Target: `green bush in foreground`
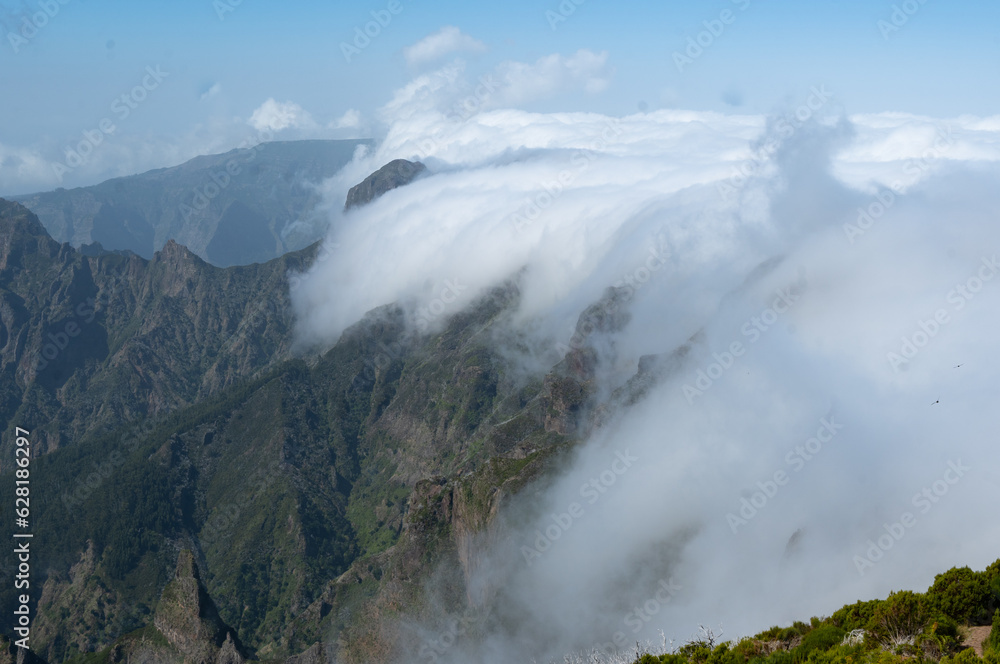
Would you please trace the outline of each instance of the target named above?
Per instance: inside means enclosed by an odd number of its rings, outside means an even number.
[[[798,621],[787,627],[775,626],[735,644],[695,640],[683,646],[675,653],[660,655],[646,654],[636,660],[637,664],[904,664],[1000,664],[1000,559],[981,572],[975,572],[966,567],[954,568],[938,576],[926,593],[898,590],[882,600],[861,601],[842,607],[826,619],[812,618],[808,624]],[[992,614],[992,629],[984,644],[982,658],[962,643],[962,625],[980,625]],[[845,637],[854,630],[863,630],[864,638],[845,643]]]
[[[801,643],[793,652],[796,661],[804,661],[808,658],[809,654],[815,651],[826,651],[841,644],[844,638],[845,634],[844,630],[832,624],[826,624],[809,631],[803,638]]]
[[[983,645],[984,653],[991,652],[1000,656],[1000,608],[994,612],[992,623],[992,629]]]

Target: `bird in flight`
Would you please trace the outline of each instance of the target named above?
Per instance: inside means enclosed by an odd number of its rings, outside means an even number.
[[[940,403],[940,401],[938,400],[934,402],[930,405],[935,405]]]
[[[952,368],[959,368],[964,365],[962,364],[960,364],[954,367]]]

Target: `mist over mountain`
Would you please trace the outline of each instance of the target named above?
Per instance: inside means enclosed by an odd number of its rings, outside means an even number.
[[[408,3],[282,5],[224,0],[119,5],[44,0],[0,6],[6,94],[0,112],[0,191],[40,193],[0,198],[0,486],[9,548],[0,558],[0,664],[1000,664],[1000,471],[994,442],[1000,312],[1000,126],[991,74],[1000,6],[969,2],[705,3]]]
[[[42,446],[38,540],[47,552],[38,647],[50,661],[90,651],[144,654],[148,639],[166,634],[168,652],[230,652],[259,660],[311,652],[334,661],[433,659],[507,661],[626,646],[665,633],[681,640],[712,618],[739,635],[903,587],[920,588],[947,566],[992,562],[995,532],[974,515],[996,490],[998,476],[978,461],[988,457],[989,351],[994,256],[981,252],[995,237],[995,166],[964,160],[921,162],[920,147],[893,155],[893,165],[871,160],[859,142],[873,140],[864,118],[820,118],[782,137],[776,119],[751,126],[769,159],[743,182],[682,146],[706,130],[744,142],[745,120],[668,115],[619,120],[583,116],[563,145],[512,151],[487,139],[460,165],[426,154],[431,173],[344,210],[347,178],[388,156],[364,153],[325,185],[331,230],[326,242],[259,266],[214,268],[173,242],[152,259],[59,246],[25,208],[7,203],[3,216],[4,358],[8,421],[56,417],[35,434]],[[188,550],[202,572],[193,582],[219,612],[208,640],[161,617],[172,601]],[[978,138],[974,127],[949,121],[949,155],[967,152]],[[909,119],[880,132],[921,132],[943,146],[931,120]],[[688,154],[685,168],[650,169],[656,149]],[[958,200],[965,201],[962,233],[942,223]],[[88,395],[105,383],[119,396],[93,403]],[[87,325],[75,303],[92,301],[96,323]],[[899,527],[904,535],[890,552],[877,544]],[[656,620],[634,608],[658,597]],[[849,183],[866,171],[874,184],[866,191]],[[882,184],[895,171],[920,176]],[[47,274],[62,284],[50,301]],[[97,615],[74,608],[97,602]]]
[[[997,366],[989,350],[998,293],[991,288],[997,269],[995,122],[968,118],[937,121],[913,116],[844,116],[833,106],[802,121],[791,111],[766,119],[667,111],[612,119],[588,114],[545,116],[498,109],[456,124],[429,90],[413,88],[422,110],[398,117],[369,163],[418,154],[434,174],[347,215],[333,227],[326,245],[331,258],[308,271],[294,296],[300,339],[322,346],[377,302],[400,302],[412,330],[436,329],[503,279],[517,279],[521,295],[507,329],[493,335],[499,352],[528,376],[538,376],[583,342],[588,379],[581,407],[600,413],[600,429],[576,432],[583,444],[546,490],[509,509],[500,534],[485,536],[467,580],[472,606],[491,606],[500,622],[442,657],[450,661],[544,660],[612,641],[615,634],[654,640],[665,624],[674,636],[696,633],[699,624],[720,623],[740,635],[849,601],[927,584],[937,571],[954,564],[985,565],[995,559],[996,525],[973,516],[996,495],[999,477],[989,466],[988,414]],[[582,336],[576,318],[608,288],[625,289],[619,324]],[[915,508],[920,519],[885,564],[866,558],[869,543]],[[660,581],[679,585],[656,619],[623,631],[630,607],[650,596]],[[645,388],[614,416],[598,406],[638,381]],[[945,474],[960,482],[939,505],[919,496]]]

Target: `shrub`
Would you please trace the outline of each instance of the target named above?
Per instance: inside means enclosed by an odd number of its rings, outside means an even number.
[[[793,652],[796,661],[804,661],[812,651],[817,650],[824,651],[840,644],[845,636],[845,631],[834,625],[824,625],[811,630],[803,637],[802,642]]]
[[[810,652],[807,661],[810,664],[871,664],[873,658],[870,653],[865,653],[863,647],[857,646],[842,646],[838,645],[825,650],[816,649]]]
[[[792,623],[792,628],[796,630],[799,635],[804,635],[811,630],[813,626],[805,623],[801,621],[796,621]]]
[[[733,652],[741,656],[742,661],[752,662],[758,660],[763,661],[765,658],[765,645],[764,641],[754,637],[743,637],[736,645],[732,647]]]
[[[925,632],[957,639],[959,636],[959,626],[956,621],[946,616],[938,615],[928,626]]]
[[[984,624],[989,618],[989,607],[992,597],[989,581],[985,573],[974,572],[968,567],[953,568],[942,574],[937,575],[934,582],[926,594],[929,601],[933,608],[963,624]]]
[[[990,597],[989,598],[989,610],[993,611],[1000,608],[1000,558],[986,568],[982,574],[988,584]]]
[[[975,653],[971,648],[967,648],[952,656],[948,656],[944,657],[940,660],[940,664],[983,664],[983,660],[975,654]]]
[[[850,605],[846,605],[837,611],[831,616],[830,621],[834,624],[848,632],[858,629],[862,629],[867,626],[875,610],[882,602],[882,600],[870,600],[868,601],[860,601]]]
[[[992,629],[983,644],[984,653],[989,651],[1000,656],[1000,610],[995,610],[992,621]]]
[[[786,628],[781,631],[778,636],[778,640],[785,642],[789,642],[802,635],[802,632],[798,628],[793,625],[792,627]]]
[[[917,636],[922,633],[930,618],[926,599],[923,595],[908,591],[898,591],[890,594],[888,598],[876,606],[866,627],[870,638],[883,649],[893,649],[898,646],[913,645]]]
[[[780,635],[785,628],[778,626],[774,626],[758,634],[753,638],[763,641],[769,641],[778,640]]]
[[[703,641],[693,641],[681,646],[678,650],[678,654],[682,655],[686,659],[691,662],[698,663],[706,661],[712,652],[707,643]]]
[[[961,640],[959,633],[959,627],[956,621],[946,616],[939,616],[932,620],[925,630],[917,639],[916,644],[924,655],[935,660],[939,659],[943,656],[957,651]]]
[[[771,654],[765,661],[768,664],[792,664],[795,662],[791,651],[783,650],[778,650]]]
[[[745,661],[742,654],[731,649],[729,641],[716,646],[707,659],[705,664],[741,664]]]

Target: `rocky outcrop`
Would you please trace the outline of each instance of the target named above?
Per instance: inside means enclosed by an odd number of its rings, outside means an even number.
[[[245,658],[235,632],[222,621],[212,600],[201,582],[197,566],[190,550],[182,550],[179,556],[175,576],[164,590],[154,618],[154,626],[165,637],[169,644],[184,655],[186,664],[243,664]]]
[[[346,201],[345,210],[349,210],[355,207],[366,205],[391,190],[410,183],[426,170],[424,164],[417,162],[412,162],[402,159],[397,159],[387,164],[369,176],[359,184],[350,189]]]
[[[0,664],[45,664],[45,660],[36,655],[32,650],[19,647],[5,635],[0,635]]]
[[[321,642],[317,642],[301,654],[291,657],[286,660],[286,664],[327,664],[327,660],[324,646]],[[221,662],[218,664],[227,664]]]
[[[546,409],[544,426],[546,431],[566,435],[578,434],[583,423],[582,418],[586,411],[594,406],[594,379],[603,354],[613,350],[606,347],[598,350],[598,335],[618,332],[631,320],[627,308],[632,296],[632,288],[609,287],[604,293],[601,299],[582,312],[569,346],[563,346],[565,353],[563,361],[543,380],[543,403]]]
[[[12,272],[4,273],[25,267],[24,258],[53,257],[60,251],[60,245],[49,237],[37,217],[19,204],[0,198],[0,278],[11,278],[15,276]]]

